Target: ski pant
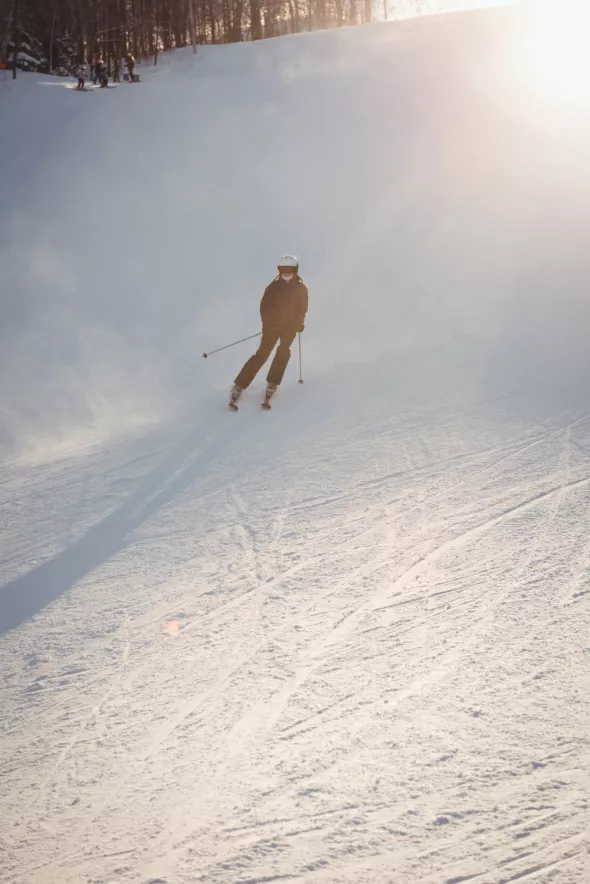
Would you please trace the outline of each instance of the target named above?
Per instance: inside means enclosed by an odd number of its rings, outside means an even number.
[[[263,327],[262,338],[258,349],[254,355],[246,362],[235,380],[235,384],[244,389],[249,386],[261,368],[268,359],[278,341],[280,342],[267,376],[267,383],[275,385],[280,385],[290,357],[290,347],[296,335],[295,331],[291,329],[287,330]]]

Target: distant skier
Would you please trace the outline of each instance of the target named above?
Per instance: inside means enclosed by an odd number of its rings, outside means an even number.
[[[103,88],[108,88],[108,68],[106,62],[101,58],[98,63],[98,68],[100,87]]]
[[[120,83],[120,60],[117,56],[114,61],[113,74],[113,83]]]
[[[246,362],[235,380],[231,393],[229,405],[233,409],[237,409],[237,403],[242,393],[251,383],[260,369],[270,356],[276,344],[280,342],[267,376],[267,387],[263,406],[269,408],[277,388],[281,382],[290,357],[290,347],[297,333],[304,330],[305,317],[308,309],[308,290],[298,273],[299,265],[297,258],[291,255],[282,257],[278,265],[279,274],[267,287],[261,300],[260,309],[262,324],[262,338],[257,352]]]
[[[130,52],[127,57],[127,65],[129,77],[129,82],[134,82],[134,74],[135,60],[133,55]]]
[[[76,88],[76,89],[81,90],[85,90],[85,85],[86,69],[84,65],[79,65],[76,70],[76,77],[78,78],[78,82]]]

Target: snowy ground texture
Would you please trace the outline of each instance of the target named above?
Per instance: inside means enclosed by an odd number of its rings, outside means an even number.
[[[259,884],[281,880],[328,884],[529,884],[586,884],[590,879],[590,398],[587,388],[589,178],[586,134],[576,113],[550,105],[514,67],[520,24],[512,11],[497,10],[282,39],[260,44],[181,52],[116,90],[77,95],[61,82],[25,76],[0,93],[3,311],[0,393],[2,468],[0,479],[0,879],[11,884]],[[304,344],[304,386],[292,364],[270,414],[259,409],[263,377],[248,391],[237,415],[225,408],[228,388],[250,345],[202,361],[200,352],[257,330],[257,300],[284,251],[300,252],[311,304]]]

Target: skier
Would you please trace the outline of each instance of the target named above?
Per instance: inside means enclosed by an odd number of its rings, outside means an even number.
[[[120,83],[120,59],[117,57],[114,62],[113,79],[113,83]]]
[[[134,74],[135,60],[133,55],[130,52],[127,57],[127,65],[129,77],[129,82],[134,82]]]
[[[76,89],[81,90],[85,90],[85,83],[86,69],[84,65],[79,65],[75,72],[78,79],[78,83],[77,84]]]
[[[251,383],[272,352],[276,344],[280,342],[267,376],[267,387],[263,407],[270,408],[272,398],[281,382],[290,357],[290,347],[297,333],[303,332],[305,319],[308,307],[308,291],[299,274],[299,264],[297,258],[291,255],[283,256],[278,265],[278,275],[267,287],[261,300],[260,309],[262,324],[262,338],[257,352],[246,362],[236,378],[231,392],[229,405],[233,410],[237,410],[237,403],[242,393]]]
[[[100,59],[99,64],[99,79],[101,88],[108,88],[108,68],[106,62],[102,59]]]

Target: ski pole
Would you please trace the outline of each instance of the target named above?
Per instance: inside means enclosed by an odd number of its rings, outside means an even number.
[[[302,376],[302,366],[301,343],[301,333],[298,334],[299,356],[299,384],[303,384],[304,382]]]
[[[203,353],[203,358],[208,358],[208,356],[212,355],[221,351],[232,347],[238,344],[243,342],[260,336],[263,332],[258,332],[257,334],[244,338],[225,346],[212,351]]]

